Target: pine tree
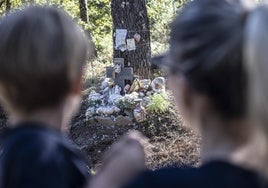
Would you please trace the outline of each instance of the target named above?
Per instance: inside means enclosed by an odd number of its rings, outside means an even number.
[[[149,21],[147,13],[146,4],[146,0],[112,0],[111,6],[112,10],[113,26],[113,32],[115,33],[117,29],[127,29],[127,35],[126,39],[133,39],[136,33],[136,40],[135,42],[136,46],[136,50],[130,51],[126,50],[124,51],[118,50],[114,48],[114,58],[124,58],[125,66],[130,66],[134,68],[134,74],[138,75],[142,79],[150,77],[150,67],[151,51],[150,40]],[[115,45],[115,34],[114,36],[114,47]],[[140,35],[140,41],[138,39]]]

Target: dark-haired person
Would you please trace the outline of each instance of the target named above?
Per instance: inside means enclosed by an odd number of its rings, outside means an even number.
[[[168,71],[168,82],[173,93],[181,113],[188,124],[199,130],[202,138],[201,145],[201,157],[202,165],[197,168],[190,167],[161,169],[153,171],[146,170],[141,172],[133,180],[130,173],[137,174],[142,168],[144,157],[135,157],[135,152],[127,153],[131,147],[136,150],[136,154],[142,156],[141,148],[138,142],[141,138],[135,139],[125,138],[120,142],[128,144],[118,150],[115,145],[110,154],[110,159],[106,160],[102,170],[95,178],[91,185],[99,188],[107,187],[112,188],[120,187],[131,188],[226,188],[249,188],[268,187],[268,183],[260,172],[260,165],[265,163],[262,154],[262,142],[265,136],[259,133],[259,129],[248,121],[247,108],[247,76],[242,56],[244,29],[247,19],[248,10],[237,1],[228,0],[195,0],[187,4],[172,23],[170,39],[170,48],[168,53],[162,61]],[[106,184],[100,184],[101,180],[107,180]],[[117,169],[118,164],[123,164]]]
[[[1,20],[0,31],[0,102],[8,113],[9,119],[8,130],[1,137],[0,172],[0,188],[79,188],[84,187],[89,176],[86,164],[84,159],[80,153],[67,138],[63,132],[68,129],[68,125],[73,113],[75,112],[79,105],[82,76],[82,68],[86,61],[88,54],[92,55],[87,40],[82,31],[72,19],[64,12],[56,8],[46,7],[31,7],[11,13]]]

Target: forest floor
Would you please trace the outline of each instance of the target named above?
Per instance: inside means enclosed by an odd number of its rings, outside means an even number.
[[[185,125],[174,104],[173,98],[169,98],[171,104],[167,112],[161,115],[151,114],[147,116],[147,120],[141,123],[133,123],[132,125],[118,126],[108,126],[96,124],[92,124],[86,121],[85,114],[86,110],[88,107],[86,102],[87,93],[93,89],[98,90],[98,85],[101,81],[102,78],[99,77],[95,79],[93,84],[88,83],[87,90],[79,112],[77,116],[73,120],[70,132],[70,136],[74,142],[78,145],[80,149],[86,153],[88,162],[93,171],[101,164],[101,157],[108,148],[122,135],[132,130],[137,130],[143,133],[147,137],[150,144],[149,145],[146,150],[146,164],[149,169],[157,169],[162,167],[179,166],[183,166],[187,165],[194,166],[199,166],[200,154],[200,136],[195,132],[191,130]],[[88,87],[90,84],[91,88]]]

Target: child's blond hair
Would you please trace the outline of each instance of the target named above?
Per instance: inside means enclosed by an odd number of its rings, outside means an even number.
[[[50,107],[57,105],[68,95],[71,90],[72,85],[76,80],[81,79],[82,69],[87,57],[89,48],[88,41],[81,29],[77,25],[65,12],[59,9],[50,7],[29,7],[6,16],[1,22],[0,29],[0,95],[2,102],[10,108],[15,108],[24,113],[30,113],[38,109]]]

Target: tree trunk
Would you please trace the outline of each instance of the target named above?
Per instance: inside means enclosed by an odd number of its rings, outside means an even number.
[[[90,22],[89,21],[88,19],[87,8],[87,1],[85,0],[79,0],[79,2],[80,16],[81,20],[85,22],[86,23]]]
[[[87,11],[88,9],[87,4],[87,0],[79,0],[79,1],[80,17],[82,21],[83,21],[88,24],[89,22],[88,14]],[[92,37],[90,32],[86,30],[85,33],[86,31],[87,36],[92,43],[92,44],[94,48],[94,57],[91,58],[93,58],[97,57],[97,52],[95,46],[95,44]]]
[[[125,67],[133,67],[135,75],[139,75],[140,79],[151,78],[150,66],[151,52],[150,40],[149,21],[147,13],[146,4],[146,0],[112,0],[111,6],[112,10],[113,26],[113,32],[116,33],[116,29],[127,29],[127,34],[126,39],[131,39],[135,38],[136,49],[130,51],[128,50],[122,51],[114,48],[114,54],[114,58],[124,58]],[[116,38],[115,34],[113,38],[115,48],[115,43]],[[140,35],[140,40],[138,39]]]
[[[11,8],[11,4],[10,0],[6,0],[6,13],[8,13],[9,12]]]

